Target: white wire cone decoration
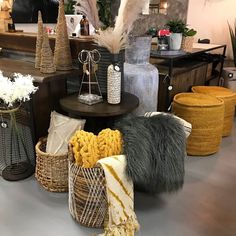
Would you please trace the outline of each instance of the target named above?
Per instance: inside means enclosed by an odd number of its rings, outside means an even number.
[[[112,54],[112,64],[108,66],[107,73],[107,100],[109,104],[119,104],[121,101],[121,72],[120,67],[118,63],[118,54]]]
[[[83,50],[81,51],[78,56],[79,61],[83,64],[83,73],[82,80],[79,91],[78,100],[82,103],[84,103],[88,105],[92,105],[103,101],[101,90],[98,81],[96,73],[98,66],[97,64],[100,60],[101,56],[97,49],[91,50],[93,51]]]

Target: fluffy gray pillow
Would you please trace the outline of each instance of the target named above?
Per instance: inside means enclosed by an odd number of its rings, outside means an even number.
[[[171,192],[176,191],[182,187],[184,182],[184,161],[186,154],[186,137],[183,126],[179,120],[168,114],[161,114],[151,117],[130,117],[121,121],[115,125],[117,129],[119,129],[123,135],[124,145],[123,149],[127,159],[127,173],[132,179],[137,189],[144,191],[153,193],[166,192]]]

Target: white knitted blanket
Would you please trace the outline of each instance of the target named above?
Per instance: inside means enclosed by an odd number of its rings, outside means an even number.
[[[135,232],[139,229],[139,227],[134,210],[134,199],[133,184],[132,180],[128,178],[125,171],[126,167],[126,156],[122,155],[104,158],[98,161],[98,162],[102,167],[104,171],[106,180],[106,188],[108,204],[108,221],[105,227],[105,232],[98,236],[133,236]]]

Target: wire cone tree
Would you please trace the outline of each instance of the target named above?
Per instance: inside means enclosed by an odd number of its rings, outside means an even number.
[[[64,5],[63,0],[60,0],[59,5],[59,7],[56,31],[56,38],[54,56],[54,63],[56,67],[57,70],[71,70],[72,68],[72,59],[71,55],[70,46],[67,29],[66,20],[64,12]]]
[[[48,35],[46,31],[46,28],[44,28],[43,31],[43,40],[41,52],[41,58],[40,71],[43,73],[54,73],[56,70],[53,60],[53,55],[52,51],[50,47]]]
[[[36,43],[36,47],[35,64],[35,68],[40,68],[41,60],[41,53],[43,38],[43,25],[42,16],[40,11],[38,11],[38,30]]]

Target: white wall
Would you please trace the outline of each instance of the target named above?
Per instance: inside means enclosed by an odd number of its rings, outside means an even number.
[[[227,22],[228,20],[232,25],[236,17],[236,0],[189,0],[189,6],[187,19],[187,23],[198,31],[197,35],[195,37],[195,41],[199,38],[204,39],[202,38],[207,38],[211,40],[211,43],[220,44],[227,44],[227,56],[232,57],[232,50]]]

